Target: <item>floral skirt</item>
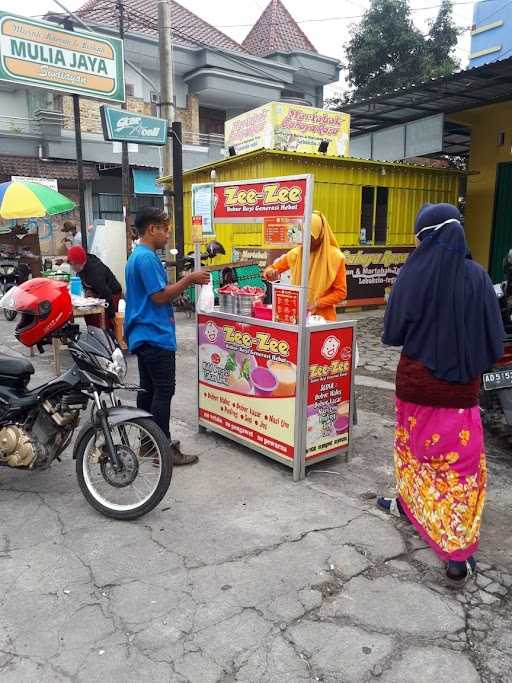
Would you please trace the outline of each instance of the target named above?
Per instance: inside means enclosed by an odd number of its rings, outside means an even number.
[[[443,560],[463,561],[470,557],[478,547],[481,518],[486,492],[486,466],[483,437],[483,430],[478,406],[467,409],[425,407],[396,399],[395,470],[398,496],[405,513],[420,535]]]

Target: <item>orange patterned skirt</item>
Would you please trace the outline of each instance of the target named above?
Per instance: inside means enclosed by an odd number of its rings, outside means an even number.
[[[427,407],[396,399],[395,469],[398,497],[405,513],[420,535],[443,560],[463,561],[469,558],[478,548],[481,519],[485,497],[487,477],[482,425],[478,406],[465,409]]]

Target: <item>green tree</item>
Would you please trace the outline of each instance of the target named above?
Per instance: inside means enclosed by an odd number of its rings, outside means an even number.
[[[348,72],[348,81],[350,90],[346,97],[349,100],[361,99],[399,88],[425,79],[452,72],[457,66],[452,54],[459,32],[453,21],[451,0],[443,0],[438,15],[426,36],[414,26],[409,5],[407,0],[372,0],[370,7],[353,31],[348,44],[345,49],[347,61],[345,65]]]
[[[459,67],[459,63],[453,55],[453,51],[461,31],[456,25],[452,13],[452,4],[451,0],[443,0],[436,18],[432,24],[426,40],[427,48],[426,70],[429,77],[434,78],[452,73]]]

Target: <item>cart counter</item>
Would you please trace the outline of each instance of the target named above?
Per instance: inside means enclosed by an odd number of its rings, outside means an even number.
[[[198,417],[200,427],[219,433],[293,468],[295,480],[305,477],[305,466],[347,451],[349,447],[352,409],[352,381],[354,365],[355,323],[350,321],[308,326],[291,325],[242,316],[215,309],[211,314],[199,314],[197,318],[198,358]]]

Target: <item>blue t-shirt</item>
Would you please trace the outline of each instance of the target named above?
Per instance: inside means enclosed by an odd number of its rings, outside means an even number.
[[[176,340],[174,312],[171,304],[155,304],[151,299],[152,295],[163,290],[168,285],[166,272],[160,260],[154,251],[145,245],[139,244],[134,250],[128,260],[125,271],[126,281],[125,337],[128,344],[129,351],[132,352],[139,346],[146,343],[172,351],[176,351]]]

